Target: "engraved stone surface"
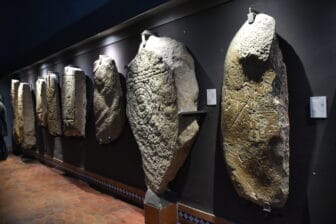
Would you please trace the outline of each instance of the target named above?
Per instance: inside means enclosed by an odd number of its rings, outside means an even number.
[[[142,40],[141,48],[151,51],[163,59],[163,60],[169,67],[172,70],[175,81],[176,89],[178,97],[177,96],[178,110],[179,112],[192,111],[197,111],[197,103],[199,91],[198,84],[196,79],[194,61],[192,57],[188,52],[184,45],[180,43],[173,39],[166,37],[158,37],[152,34],[148,31],[144,31],[142,34],[143,42]]]
[[[129,71],[127,77],[127,115],[129,119],[132,130],[138,144],[142,157],[147,186],[156,193],[160,193],[164,192],[169,182],[174,179],[175,175],[184,162],[191,148],[197,134],[199,127],[195,118],[181,117],[177,114],[181,111],[197,111],[198,85],[195,76],[193,60],[184,46],[180,43],[169,38],[163,38],[155,37],[145,31],[143,34],[143,41],[140,46],[138,54],[129,65]],[[183,91],[182,87],[187,85],[179,82],[189,82],[188,88]]]
[[[94,96],[94,109],[95,117],[96,137],[97,141],[101,144],[106,144],[118,138],[122,132],[124,126],[125,120],[125,112],[123,108],[122,97],[122,91],[119,74],[116,67],[115,63],[113,59],[109,57],[104,55],[100,55],[98,60],[94,61],[94,79],[95,83]]]
[[[47,98],[46,83],[44,79],[39,78],[36,82],[36,89],[35,93],[36,101],[36,109],[37,123],[42,126],[46,127],[47,125]]]
[[[46,80],[47,103],[47,111],[48,109],[47,118],[48,131],[51,135],[55,136],[58,136],[62,134],[61,118],[60,97],[58,81],[57,75],[56,74],[49,71]]]
[[[289,189],[289,131],[287,79],[286,68],[283,62],[275,31],[275,20],[270,16],[263,14],[257,14],[253,24],[246,22],[237,33],[230,44],[225,61],[224,85],[222,91],[222,128],[224,153],[229,173],[235,188],[239,195],[261,206],[283,207],[286,202]]]
[[[63,126],[63,132],[65,136],[85,137],[86,113],[87,98],[86,97],[86,77],[84,73],[81,69],[75,67],[67,66],[64,70],[62,94],[62,104]]]
[[[11,102],[13,114],[13,139],[16,144],[19,144],[19,127],[17,119],[18,119],[18,89],[20,84],[19,80],[11,80]]]
[[[18,91],[18,115],[17,120],[19,128],[19,141],[23,149],[29,149],[33,148],[36,144],[35,129],[35,117],[33,104],[31,91],[28,83],[20,83]]]

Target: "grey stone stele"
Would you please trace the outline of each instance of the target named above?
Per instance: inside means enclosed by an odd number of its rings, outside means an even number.
[[[278,43],[275,30],[275,20],[270,16],[263,14],[258,14],[252,24],[245,22],[233,39],[227,52],[224,68],[224,82],[222,92],[222,119],[221,123],[223,138],[224,155],[229,173],[234,186],[239,195],[261,206],[268,207],[283,207],[287,200],[289,189],[289,129],[288,106],[288,93],[286,69]]]
[[[20,83],[20,82],[21,81],[12,79],[11,82],[11,103],[13,114],[13,139],[16,144],[20,144],[19,132],[18,117],[18,91]]]
[[[20,144],[23,149],[30,149],[36,146],[35,125],[35,118],[34,109],[30,87],[28,83],[20,83],[18,90],[18,115],[17,120],[19,128],[19,140]]]
[[[36,111],[37,123],[41,126],[46,127],[47,125],[47,94],[46,83],[44,79],[40,78],[36,80],[36,89],[35,93],[36,101]]]
[[[143,40],[140,46],[138,53],[129,65],[129,71],[127,75],[127,115],[134,135],[141,153],[147,187],[156,193],[164,193],[169,182],[175,178],[176,174],[184,162],[189,153],[198,132],[199,127],[195,117],[179,117],[178,112],[197,111],[198,85],[195,75],[193,59],[184,46],[184,45],[172,39],[164,37],[155,37],[146,30],[142,35]]]
[[[99,144],[107,144],[117,139],[121,134],[123,130],[125,121],[125,111],[123,108],[122,95],[123,95],[118,71],[116,65],[114,61],[111,57],[104,55],[100,55],[98,59],[94,63],[94,80],[95,84],[94,93],[94,112],[95,116],[96,138]]]
[[[66,66],[64,69],[63,81],[62,86],[62,104],[63,126],[63,134],[66,136],[81,137],[85,137],[86,113],[87,102],[86,93],[86,77],[83,71],[79,68],[74,67],[70,66]]]
[[[56,74],[50,71],[49,71],[47,75],[46,79],[47,111],[48,111],[47,116],[47,121],[48,131],[51,135],[55,136],[59,136],[62,135],[61,115],[59,86],[58,78]]]

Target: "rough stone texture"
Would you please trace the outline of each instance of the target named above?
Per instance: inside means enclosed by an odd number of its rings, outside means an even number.
[[[32,100],[32,96],[29,84],[27,83],[20,83],[18,91],[18,115],[17,120],[19,128],[19,141],[23,149],[29,149],[33,148],[36,144],[35,129],[35,119],[34,108]]]
[[[37,123],[42,126],[46,127],[47,125],[47,98],[46,83],[44,79],[37,79],[36,84],[36,89],[35,93],[36,99],[36,109]]]
[[[60,101],[60,97],[58,81],[57,75],[51,72],[48,72],[48,74],[46,78],[47,100],[47,109],[48,111],[47,116],[47,120],[48,130],[50,134],[54,136],[58,136],[62,134],[61,116]]]
[[[94,62],[94,79],[95,83],[94,96],[94,109],[95,117],[96,137],[97,141],[101,144],[106,144],[118,138],[122,132],[124,126],[125,120],[125,112],[123,108],[122,97],[122,91],[119,74],[116,67],[114,60],[108,56],[100,55],[98,60]]]
[[[63,131],[65,136],[85,137],[86,113],[86,107],[87,103],[86,94],[86,77],[84,73],[81,69],[75,67],[67,66],[64,70],[62,96]]]
[[[127,113],[133,133],[137,141],[142,157],[147,186],[156,193],[161,193],[165,190],[168,183],[173,180],[177,172],[184,162],[189,152],[197,134],[199,127],[195,118],[179,117],[178,114],[181,111],[197,111],[198,85],[195,76],[193,60],[183,45],[171,39],[154,37],[146,32],[143,35],[143,41],[137,55],[129,65],[129,72],[127,78]],[[184,93],[181,88],[186,84],[181,82],[187,82],[190,84]]]
[[[19,135],[19,127],[17,119],[18,119],[18,89],[20,84],[19,80],[11,80],[11,102],[13,114],[13,139],[16,144],[17,144],[21,143],[18,141],[20,140]]]
[[[151,51],[163,59],[163,60],[169,67],[172,70],[175,81],[176,89],[178,97],[177,96],[178,110],[179,112],[190,111],[197,111],[197,103],[199,91],[198,84],[196,79],[194,61],[192,57],[188,52],[184,45],[180,43],[173,39],[166,37],[158,37],[153,35],[148,31],[144,31],[142,35],[143,42],[142,40],[141,48]]]
[[[273,18],[264,14],[257,14],[253,24],[245,23],[235,36],[231,43],[226,56],[222,103],[222,125],[224,153],[228,169],[235,188],[239,195],[262,206],[283,207],[287,199],[289,188],[289,130],[288,107],[287,76],[285,67],[275,34],[275,22]]]

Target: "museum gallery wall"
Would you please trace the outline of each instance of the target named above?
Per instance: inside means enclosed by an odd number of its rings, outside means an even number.
[[[247,3],[238,2],[225,4],[187,16],[148,30],[140,29],[123,39],[97,48],[99,42],[90,45],[91,49],[82,54],[71,53],[65,57],[57,57],[21,72],[11,82],[11,97],[13,117],[13,140],[25,150],[36,150],[78,167],[144,190],[148,189],[161,197],[172,195],[180,202],[238,223],[248,223],[252,222],[265,223],[303,222],[306,207],[305,190],[307,181],[304,177],[308,171],[307,161],[300,161],[305,166],[298,169],[290,160],[293,150],[297,148],[290,133],[291,109],[287,106],[291,103],[290,86],[292,63],[287,64],[286,56],[291,49],[277,32],[279,13],[271,7],[264,13],[255,13],[251,20],[246,21]],[[207,89],[216,89],[216,105],[207,105]],[[298,159],[298,152],[294,152],[294,160]],[[268,8],[260,3],[261,9]],[[293,183],[293,176],[299,179]],[[273,18],[272,12],[278,16]]]
[[[196,117],[181,116],[181,113],[197,112],[199,88],[195,74],[195,67],[193,58],[183,44],[167,37],[158,37],[146,30],[141,33],[142,40],[137,55],[128,65],[128,72],[126,76],[126,112],[122,101],[122,90],[118,71],[114,59],[105,55],[100,55],[94,63],[94,87],[93,106],[95,121],[96,139],[99,144],[111,144],[121,135],[125,120],[125,112],[142,157],[142,165],[145,176],[145,181],[150,195],[164,193],[168,185],[174,178],[186,159],[197,137],[199,126]],[[288,195],[289,161],[289,133],[287,83],[286,70],[278,44],[275,29],[275,19],[265,14],[251,14],[253,21],[246,21],[233,39],[228,49],[224,65],[224,78],[221,115],[224,155],[231,178],[239,195],[263,207],[284,207]],[[51,117],[61,117],[58,112],[62,110],[63,130],[53,131],[60,122],[55,119],[56,125],[50,122],[50,134],[86,138],[85,130],[87,103],[87,92],[86,76],[83,70],[77,67],[65,66],[62,78],[61,104],[57,103],[58,87],[56,75],[49,71],[46,79],[38,78],[35,86],[37,123],[42,127],[47,125],[47,115],[50,109]],[[19,143],[23,149],[32,149],[35,145],[35,118],[29,84],[20,83],[16,100],[16,80],[12,80],[12,106],[14,113],[14,121],[19,123]],[[146,195],[145,201],[149,201],[152,196]]]

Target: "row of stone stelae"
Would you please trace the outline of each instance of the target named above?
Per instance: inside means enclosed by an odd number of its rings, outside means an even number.
[[[239,195],[262,206],[283,207],[288,196],[289,158],[288,136],[289,136],[287,85],[286,71],[275,33],[275,19],[264,14],[255,15],[254,21],[245,23],[234,37],[228,49],[224,65],[224,81],[222,89],[222,103],[221,122],[224,156],[233,185]],[[142,42],[134,59],[130,62],[126,79],[127,95],[126,114],[122,102],[122,91],[118,73],[113,59],[107,56],[100,56],[94,63],[94,110],[96,129],[96,138],[99,143],[108,143],[116,139],[122,132],[126,115],[141,153],[146,182],[149,189],[157,194],[163,193],[187,157],[197,136],[199,125],[196,118],[181,116],[181,112],[191,112],[197,110],[199,90],[195,72],[194,60],[184,45],[170,38],[158,37],[145,30],[142,34]],[[53,135],[78,136],[85,137],[86,107],[86,92],[85,73],[80,69],[66,66],[63,78],[61,95],[58,91],[58,80],[56,75],[50,72],[45,79],[38,79],[36,85],[36,117],[39,125],[48,127],[49,133]],[[19,113],[14,116],[19,132],[14,127],[14,136],[19,135],[18,141],[22,143],[22,130],[32,133],[33,125],[24,124],[30,121],[34,125],[34,115],[32,103],[25,101],[28,113]],[[12,86],[13,108],[22,108],[20,102],[26,89],[30,92],[28,84],[20,84],[18,92],[16,88],[18,81],[13,80]],[[25,116],[31,116],[27,120]]]
[[[85,133],[87,106],[87,95],[86,76],[82,70],[76,67],[66,66],[62,78],[62,88],[59,88],[59,78],[56,73],[49,71],[45,77],[37,79],[35,85],[35,106],[33,102],[30,84],[16,80],[12,80],[11,89],[11,98],[13,113],[13,137],[15,142],[25,149],[30,149],[36,145],[35,128],[35,122],[40,126],[47,128],[50,135],[55,136],[60,136],[85,137]],[[123,109],[121,100],[122,94],[119,77],[114,61],[110,57],[106,56],[100,55],[98,60],[94,62],[95,86],[94,108],[96,119],[96,133],[97,139],[100,144],[108,143],[120,136],[124,123]]]

